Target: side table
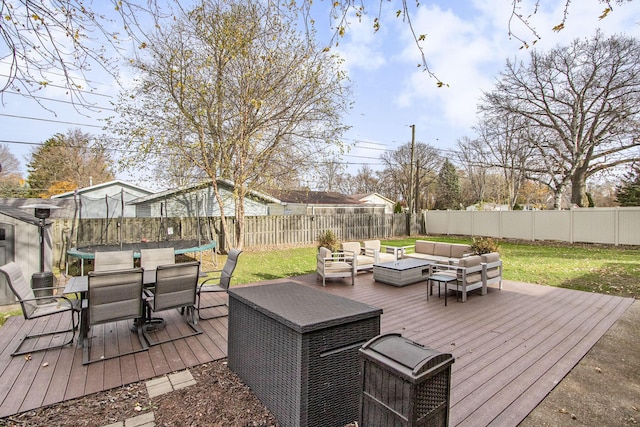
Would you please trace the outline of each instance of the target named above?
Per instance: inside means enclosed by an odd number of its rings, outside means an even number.
[[[432,282],[438,282],[438,291],[440,295],[440,284],[444,284],[445,292],[445,306],[447,306],[447,297],[448,291],[447,287],[450,282],[457,281],[457,277],[456,276],[441,274],[436,274],[429,276],[427,280],[428,280],[427,301],[429,301],[429,294],[432,293]]]

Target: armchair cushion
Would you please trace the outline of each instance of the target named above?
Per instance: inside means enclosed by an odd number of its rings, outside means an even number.
[[[393,262],[397,260],[394,253],[389,253],[386,250],[382,251],[382,246],[380,240],[367,240],[362,242],[366,253],[368,256],[372,252],[375,258],[375,262],[380,263]]]
[[[355,260],[356,270],[368,269],[372,269],[375,262],[375,258],[373,253],[366,253],[361,246],[359,242],[341,242],[341,250],[345,252],[349,256],[354,256]]]
[[[352,286],[354,283],[354,279],[356,268],[356,262],[351,252],[339,252],[333,253],[328,248],[320,247],[318,251],[317,260],[317,273],[318,277],[322,277],[323,282],[323,286],[326,286],[326,277],[351,277]]]

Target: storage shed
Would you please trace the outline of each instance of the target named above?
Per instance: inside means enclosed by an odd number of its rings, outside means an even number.
[[[21,209],[0,204],[0,266],[14,260],[20,267],[25,277],[29,281],[33,274],[40,271],[40,255],[39,220],[35,217],[33,209]],[[46,220],[44,231],[44,261],[45,271],[52,271],[52,249],[51,222]],[[3,274],[0,278],[0,305],[15,304],[15,298],[8,285]]]

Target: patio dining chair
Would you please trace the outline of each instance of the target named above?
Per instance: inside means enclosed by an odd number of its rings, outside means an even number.
[[[142,297],[143,293],[143,270],[139,268],[129,268],[131,269],[91,272],[88,276],[88,287],[86,305],[83,309],[88,311],[86,318],[87,325],[83,326],[83,365],[143,351],[148,349],[142,333],[143,315]],[[141,348],[122,353],[117,353],[109,356],[103,355],[96,359],[91,359],[91,340],[87,333],[91,326],[110,323],[129,319],[134,319],[134,329],[137,333]]]
[[[187,323],[194,332],[159,341],[154,341],[148,332],[150,324],[146,322],[143,327],[143,334],[148,344],[152,346],[203,333],[197,326],[197,317],[195,308],[196,298],[196,289],[198,284],[200,265],[199,261],[162,265],[157,267],[155,288],[145,290],[144,300],[146,313],[144,319],[151,319],[151,311],[158,312],[177,308],[187,318]]]
[[[50,296],[36,297],[28,282],[23,275],[20,267],[14,262],[10,262],[0,267],[0,271],[4,275],[11,290],[20,304],[25,320],[32,320],[67,312],[71,314],[71,328],[26,335],[21,339],[15,351],[11,355],[13,356],[62,347],[71,344],[74,340],[80,317],[81,301],[68,299],[64,296]],[[23,350],[22,346],[29,340],[36,340],[41,337],[60,335],[64,335],[70,331],[72,336],[61,344],[54,339],[47,345],[35,347],[37,343],[33,347]],[[40,288],[55,290],[59,288]]]
[[[156,279],[156,270],[159,265],[166,265],[175,264],[175,253],[174,248],[171,247],[167,248],[160,248],[140,249],[140,265],[144,270],[144,284],[150,284],[155,283]]]
[[[126,251],[108,251],[96,252],[94,255],[94,271],[104,271],[130,269],[134,267],[133,256],[133,250],[128,250]]]
[[[202,315],[202,310],[217,307],[228,306],[228,302],[219,303],[205,306],[201,305],[202,299],[202,294],[211,293],[226,293],[230,286],[234,271],[237,265],[238,259],[242,252],[241,250],[231,249],[228,254],[227,260],[222,270],[209,271],[208,274],[213,274],[213,276],[206,279],[198,286],[197,293],[197,310],[199,318],[203,320],[210,320],[215,318],[228,316],[228,308],[226,314],[215,315],[206,317]]]

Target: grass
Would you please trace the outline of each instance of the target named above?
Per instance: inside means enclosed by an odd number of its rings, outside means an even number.
[[[640,247],[617,247],[583,244],[569,244],[545,242],[514,242],[497,240],[504,268],[503,277],[509,280],[629,297],[640,297]],[[261,251],[244,251],[235,270],[233,284],[243,284],[266,280],[315,273],[317,248],[313,247],[300,247],[302,248],[276,249]],[[471,243],[471,239],[467,237],[437,236],[428,236],[429,240],[453,243]],[[217,266],[210,260],[203,260],[203,270],[221,269],[226,260],[226,256],[217,256]],[[414,244],[416,237],[407,239],[383,241],[384,245],[405,246]],[[21,310],[0,314],[0,327],[5,321],[7,316],[20,315]]]
[[[546,242],[514,242],[497,240],[504,267],[504,279],[628,297],[640,297],[640,247],[616,247],[586,244],[569,244]],[[311,247],[263,251],[246,251],[242,254],[234,275],[234,283],[242,284],[263,280],[314,273],[316,248]],[[453,243],[471,243],[471,239],[467,237],[437,236],[428,236],[429,240]],[[383,241],[385,245],[402,246],[414,244],[416,237],[407,239]],[[218,266],[223,265],[225,257],[218,257]]]

